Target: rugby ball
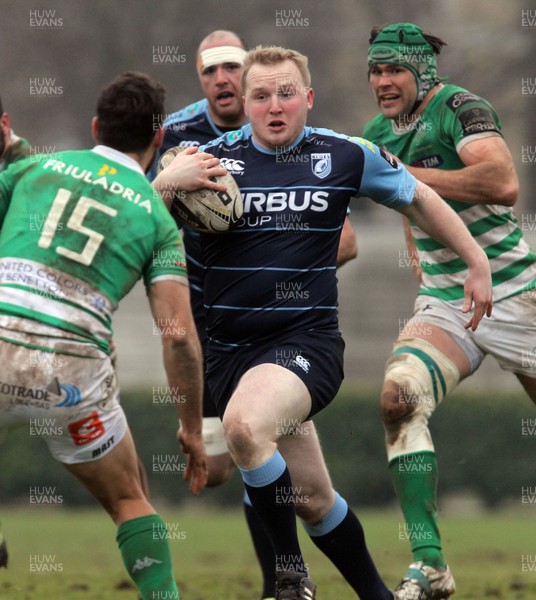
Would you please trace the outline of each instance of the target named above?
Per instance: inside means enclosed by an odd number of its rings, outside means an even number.
[[[233,176],[228,172],[226,175],[212,178],[212,180],[223,184],[227,187],[225,192],[202,188],[189,192],[179,191],[174,194],[172,203],[169,210],[174,218],[199,231],[207,233],[226,233],[235,226],[243,215],[243,204],[240,190]],[[162,171],[177,155],[186,148],[175,147],[166,151],[161,157],[158,164],[158,172]]]

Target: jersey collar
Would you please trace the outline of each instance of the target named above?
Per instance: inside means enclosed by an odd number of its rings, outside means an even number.
[[[286,146],[284,152],[276,150],[268,149],[258,144],[255,140],[252,134],[251,140],[254,147],[259,151],[263,153],[271,155],[284,154],[290,151],[300,144],[304,138],[306,134],[306,127],[304,129],[294,142],[290,146]]]
[[[137,161],[123,153],[113,148],[103,145],[97,145],[91,150],[94,152],[103,156],[108,159],[118,163],[124,166],[140,173],[144,175],[143,170]]]

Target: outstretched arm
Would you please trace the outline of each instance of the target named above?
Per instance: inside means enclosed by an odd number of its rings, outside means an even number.
[[[484,315],[490,316],[492,308],[492,295],[491,276],[489,264],[486,254],[473,238],[464,224],[455,212],[430,188],[421,182],[417,181],[412,204],[398,209],[401,213],[415,223],[431,237],[448,247],[465,261],[468,267],[468,272],[464,286],[464,303],[461,311],[468,313],[474,304],[474,312],[472,317],[464,326],[475,331]]]

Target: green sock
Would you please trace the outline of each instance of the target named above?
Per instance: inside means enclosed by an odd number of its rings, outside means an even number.
[[[445,566],[445,562],[442,554],[440,534],[437,524],[437,490],[438,472],[435,452],[423,451],[400,456],[394,459],[389,463],[389,467],[399,501],[406,521],[404,531],[399,531],[400,537],[410,540],[414,561],[421,561],[425,564],[436,568]]]
[[[116,538],[127,570],[138,588],[143,600],[179,599],[179,593],[174,579],[169,544],[166,533],[167,529],[163,520],[157,515],[148,515],[123,522],[119,527]]]

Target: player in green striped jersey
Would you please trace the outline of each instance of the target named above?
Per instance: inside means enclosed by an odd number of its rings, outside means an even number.
[[[134,445],[119,399],[119,392],[110,354],[113,311],[141,276],[144,280],[155,325],[161,334],[166,375],[182,424],[177,436],[188,459],[184,473],[192,492],[197,494],[206,483],[206,459],[201,436],[201,354],[190,307],[183,246],[178,231],[162,200],[143,176],[163,138],[163,129],[153,130],[154,116],[163,113],[164,88],[143,74],[130,72],[118,77],[101,92],[91,130],[98,145],[91,150],[71,151],[19,161],[0,174],[0,428],[27,424],[46,441],[53,456],[75,475],[102,504],[118,527],[117,540],[127,569],[144,600],[162,595],[177,597],[165,524],[142,493]],[[214,187],[207,177],[224,172],[208,154],[185,157],[184,181],[192,190],[202,185]]]
[[[381,113],[364,127],[363,136],[388,150],[407,166],[409,171],[440,194],[458,214],[490,260],[494,297],[493,316],[482,321],[477,331],[466,330],[460,309],[463,299],[462,283],[467,271],[466,264],[442,245],[434,241],[414,224],[405,222],[408,251],[403,262],[414,267],[420,286],[413,317],[405,324],[387,364],[381,402],[390,470],[405,517],[407,537],[411,544],[414,561],[397,590],[398,598],[445,598],[455,592],[454,581],[443,557],[436,517],[437,463],[427,421],[439,402],[459,381],[473,373],[487,354],[494,356],[502,368],[515,374],[532,400],[536,401],[536,256],[524,240],[512,208],[518,197],[518,183],[511,157],[501,133],[500,120],[488,102],[463,88],[443,83],[436,73],[436,56],[446,43],[408,22],[372,29],[368,57],[370,84]]]

